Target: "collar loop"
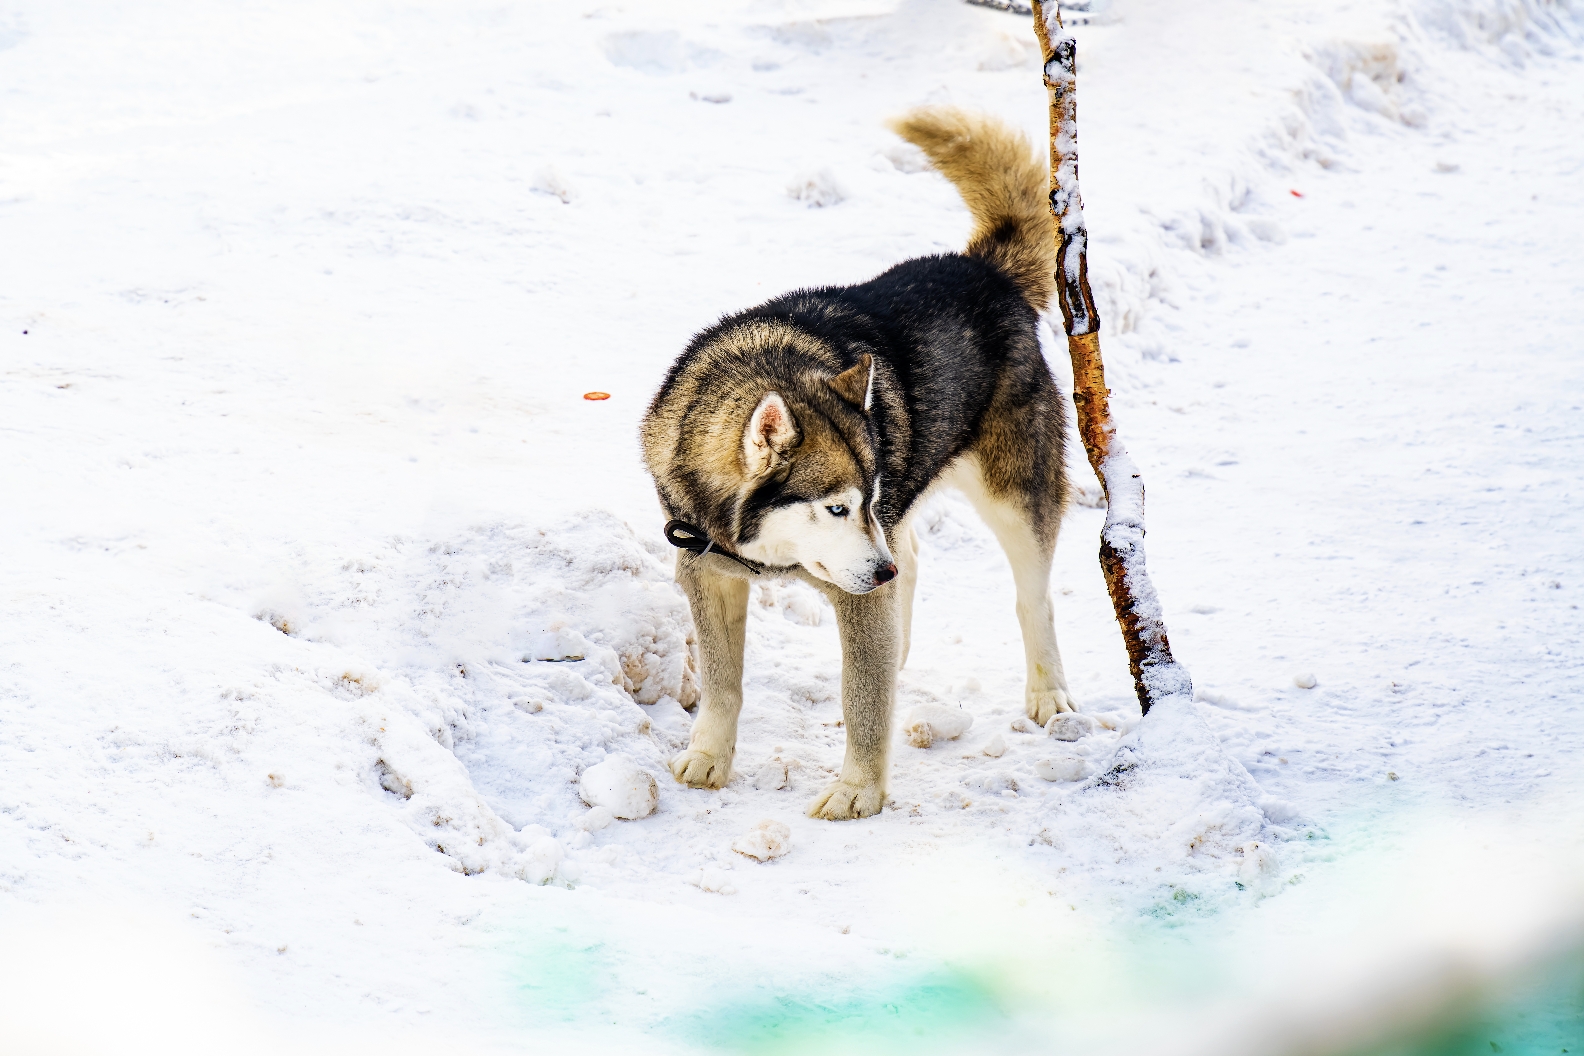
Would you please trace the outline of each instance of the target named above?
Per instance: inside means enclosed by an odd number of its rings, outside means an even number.
[[[712,553],[736,562],[746,568],[755,575],[761,574],[761,570],[746,559],[722,547],[717,546],[701,528],[679,519],[674,519],[667,522],[664,528],[665,539],[673,546],[702,556],[706,554]]]

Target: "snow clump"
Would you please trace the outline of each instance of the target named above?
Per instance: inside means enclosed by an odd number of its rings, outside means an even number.
[[[828,168],[800,174],[786,187],[789,196],[804,203],[811,208],[822,208],[837,205],[846,199],[847,195]]]
[[[771,760],[762,766],[755,774],[752,785],[759,791],[772,791],[784,788],[788,783],[788,766],[780,760]]]
[[[699,887],[701,891],[726,895],[735,894],[738,890],[730,881],[730,877],[727,872],[717,867],[703,867],[688,881],[695,886]]]
[[[627,756],[617,754],[583,772],[579,785],[580,796],[592,807],[608,809],[614,817],[626,820],[636,820],[652,814],[657,807],[657,787],[655,779]]]
[[[553,878],[564,857],[564,851],[560,844],[552,837],[546,835],[534,841],[528,848],[528,860],[522,867],[520,875],[524,879],[534,883],[544,884]]]
[[[903,731],[910,745],[921,748],[928,748],[937,740],[950,740],[958,738],[970,728],[973,722],[973,717],[961,708],[952,708],[936,704],[925,704],[914,708],[909,712]]]
[[[1078,740],[1094,732],[1101,724],[1088,715],[1072,712],[1057,714],[1048,721],[1045,728],[1049,736],[1058,740],[1070,742]]]
[[[1085,776],[1086,770],[1085,760],[1074,754],[1039,760],[1035,765],[1035,773],[1044,780],[1054,782],[1071,782],[1080,780]]]
[[[790,828],[782,822],[767,819],[760,822],[750,831],[736,838],[730,846],[733,851],[762,862],[783,856],[791,849]]]
[[[1258,842],[1250,842],[1240,847],[1243,857],[1238,869],[1238,882],[1243,888],[1260,893],[1266,893],[1281,885],[1278,873],[1278,860],[1268,847]]]
[[[558,167],[552,164],[547,164],[537,170],[531,185],[532,190],[558,198],[564,204],[569,204],[577,196],[572,184]]]
[[[598,831],[610,825],[615,816],[607,806],[595,806],[579,820],[579,826],[587,832]]]

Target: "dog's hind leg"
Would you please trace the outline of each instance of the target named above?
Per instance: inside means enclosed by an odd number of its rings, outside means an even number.
[[[688,599],[697,632],[703,687],[702,698],[691,731],[689,748],[675,757],[669,765],[676,780],[691,787],[722,788],[729,780],[742,701],[743,664],[749,583],[745,579],[713,571],[705,565],[705,560],[688,553],[678,554],[676,578]]]
[[[869,816],[880,812],[885,800],[892,716],[900,654],[900,597],[895,581],[864,595],[852,595],[832,586],[824,591],[835,607],[841,642],[843,666],[842,701],[846,740],[845,756],[839,779],[823,790],[809,806],[808,815],[835,821]]]
[[[918,572],[919,540],[910,519],[903,525],[891,547],[898,570],[896,579],[901,633],[901,648],[899,668],[905,666],[910,651],[913,608]]]
[[[1042,543],[1026,520],[1021,518],[996,532],[1012,565],[1017,597],[1016,607],[1024,641],[1027,667],[1025,703],[1027,715],[1041,726],[1058,713],[1078,710],[1067,684],[1054,629],[1054,615],[1049,585],[1054,545]]]
[[[1054,525],[1049,533],[1038,533],[1029,514],[1013,496],[994,494],[988,489],[975,461],[966,458],[952,472],[949,483],[961,489],[999,540],[1011,564],[1016,592],[1016,610],[1024,641],[1027,671],[1025,701],[1027,716],[1042,725],[1058,713],[1078,710],[1067,684],[1054,630],[1054,615],[1049,583],[1055,544]]]

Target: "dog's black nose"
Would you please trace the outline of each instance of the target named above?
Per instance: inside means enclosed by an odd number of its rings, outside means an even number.
[[[875,570],[874,577],[877,585],[882,585],[890,581],[896,577],[897,573],[897,569],[894,563]]]

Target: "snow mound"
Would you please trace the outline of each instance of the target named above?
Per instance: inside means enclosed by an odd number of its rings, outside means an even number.
[[[1354,41],[1338,39],[1311,49],[1310,61],[1326,75],[1347,102],[1367,112],[1411,126],[1422,126],[1427,119],[1423,106],[1409,99],[1411,80],[1401,47],[1393,40]]]
[[[1279,885],[1266,816],[1260,807],[1266,796],[1241,764],[1229,756],[1185,693],[1158,702],[1133,731],[1123,736],[1097,774],[1064,798],[1050,814],[1038,838],[1066,851],[1066,857],[1100,869],[1102,863],[1130,861],[1133,875],[1147,876],[1158,868],[1157,878],[1183,894],[1177,902],[1197,900],[1196,878],[1212,874],[1227,880],[1256,869],[1263,889]],[[1039,776],[1062,781],[1062,760],[1051,760],[1049,777],[1043,764]],[[1250,846],[1258,846],[1257,865],[1249,866]],[[1074,754],[1069,765],[1083,760]]]
[[[474,528],[445,540],[393,538],[377,549],[304,571],[304,578],[320,585],[295,606],[270,606],[268,618],[284,622],[305,639],[353,648],[383,667],[416,667],[469,673],[469,666],[587,661],[591,681],[599,683],[598,670],[639,703],[653,704],[667,697],[688,708],[699,696],[690,614],[668,568],[641,544],[626,524],[606,513],[584,513],[545,529],[500,525]],[[547,672],[527,683],[557,683],[560,677]]]
[[[506,525],[476,527],[439,540],[395,538],[359,554],[306,562],[297,587],[278,588],[259,616],[302,641],[321,667],[298,675],[354,707],[346,737],[366,759],[357,766],[413,832],[463,873],[498,872],[540,882],[575,872],[552,831],[572,839],[609,817],[638,818],[657,810],[660,795],[651,776],[686,739],[686,706],[699,695],[690,615],[668,567],[622,521],[608,514],[587,512],[543,529]]]

